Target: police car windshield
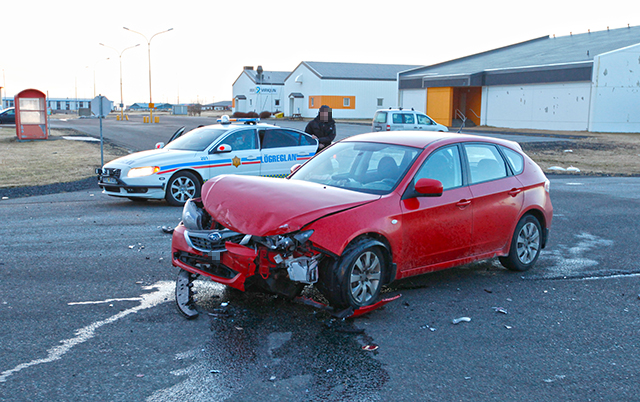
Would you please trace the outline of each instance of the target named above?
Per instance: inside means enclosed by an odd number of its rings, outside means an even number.
[[[218,138],[228,130],[224,129],[221,129],[202,127],[193,130],[176,139],[165,146],[164,149],[195,151],[203,151]]]
[[[422,149],[391,144],[356,142],[339,142],[311,159],[295,172],[290,178],[294,180],[303,180],[340,188],[356,191],[375,194],[386,194],[392,191],[404,176]]]

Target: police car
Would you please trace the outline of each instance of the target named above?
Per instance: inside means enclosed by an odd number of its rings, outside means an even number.
[[[206,180],[221,174],[237,174],[276,177],[287,177],[293,165],[303,163],[314,155],[318,148],[318,141],[306,133],[293,129],[260,123],[258,119],[232,119],[223,115],[218,124],[199,127],[185,134],[177,131],[166,146],[159,142],[157,149],[134,153],[109,162],[101,169],[96,170],[99,185],[107,195],[128,198],[134,201],[142,201],[150,199],[165,199],[170,205],[181,206],[189,199],[199,197],[201,187]]]

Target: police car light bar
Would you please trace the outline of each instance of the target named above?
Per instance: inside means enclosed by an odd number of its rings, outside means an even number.
[[[260,118],[231,118],[230,119],[228,115],[224,115],[219,119],[217,119],[217,122],[223,124],[229,124],[232,122],[243,122],[246,124],[255,124],[260,121]]]

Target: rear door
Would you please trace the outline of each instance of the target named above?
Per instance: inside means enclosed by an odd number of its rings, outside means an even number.
[[[372,126],[372,130],[375,131],[386,131],[387,122],[387,118],[388,112],[384,111],[377,111],[374,116]]]
[[[495,144],[478,142],[480,143],[467,143],[463,145],[468,162],[470,190],[473,196],[474,215],[473,220],[473,236],[471,252],[475,255],[493,252],[504,248],[510,240],[524,201],[523,185],[511,173]]]
[[[316,153],[318,146],[318,141],[306,134],[293,130],[281,128],[258,129],[260,141],[262,162],[261,166],[260,175],[271,177],[286,177],[290,172],[291,167],[296,164],[303,163],[310,158]]]

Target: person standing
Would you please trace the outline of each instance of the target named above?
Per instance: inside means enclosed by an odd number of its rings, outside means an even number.
[[[332,117],[332,111],[329,106],[323,105],[320,108],[317,116],[306,125],[305,132],[311,135],[319,141],[319,146],[318,151],[330,145],[336,136],[336,131],[335,122]]]

